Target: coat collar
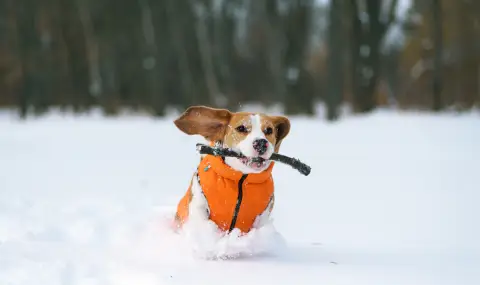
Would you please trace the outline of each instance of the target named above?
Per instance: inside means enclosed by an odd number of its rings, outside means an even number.
[[[209,155],[206,155],[202,160],[199,167],[210,168],[221,177],[238,182],[245,174],[232,168],[223,161],[221,157]],[[260,173],[251,173],[247,175],[246,182],[259,184],[264,182],[272,177],[272,170],[274,166],[274,162],[272,161],[267,169]],[[204,170],[203,168],[198,170]]]

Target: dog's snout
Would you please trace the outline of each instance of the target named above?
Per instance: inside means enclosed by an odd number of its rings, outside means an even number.
[[[255,139],[253,143],[253,148],[261,155],[265,154],[268,148],[268,141],[265,139]]]

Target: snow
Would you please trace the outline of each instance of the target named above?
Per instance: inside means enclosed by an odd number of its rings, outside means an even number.
[[[207,260],[192,253],[195,237],[172,232],[168,226],[176,205],[186,190],[199,158],[195,151],[195,143],[202,140],[198,137],[188,137],[176,129],[171,118],[158,120],[132,115],[107,119],[97,115],[75,117],[52,114],[37,120],[19,122],[8,112],[0,112],[0,284],[57,285],[250,284],[405,284],[480,284],[480,226],[479,219],[480,119],[479,113],[434,115],[380,111],[366,116],[352,116],[331,125],[321,120],[301,117],[292,118],[292,131],[282,144],[281,153],[299,158],[313,167],[308,178],[287,166],[277,164],[274,169],[276,196],[272,223],[242,241],[222,239],[223,250],[240,245],[242,251],[264,246],[270,247],[268,253],[229,260]]]

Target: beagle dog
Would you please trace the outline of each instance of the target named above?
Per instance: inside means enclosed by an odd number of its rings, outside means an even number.
[[[244,235],[254,228],[260,228],[268,219],[274,206],[274,185],[272,175],[274,162],[267,160],[274,152],[278,152],[282,141],[290,132],[290,120],[283,116],[271,116],[261,113],[239,112],[231,112],[225,109],[218,109],[201,106],[194,106],[189,108],[178,118],[174,122],[177,128],[189,135],[201,135],[213,146],[227,147],[243,154],[246,158],[222,157],[207,155],[203,155],[197,168],[190,182],[187,192],[178,203],[174,223],[175,227],[179,229],[190,219],[199,219],[210,220],[223,232],[227,233],[238,228]],[[251,161],[256,157],[264,158],[263,162]]]

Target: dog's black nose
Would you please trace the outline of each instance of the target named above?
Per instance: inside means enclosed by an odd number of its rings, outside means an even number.
[[[253,141],[253,146],[254,150],[255,150],[260,154],[258,155],[262,155],[267,151],[268,147],[268,141],[265,139],[257,139]]]

